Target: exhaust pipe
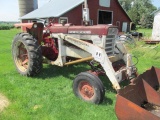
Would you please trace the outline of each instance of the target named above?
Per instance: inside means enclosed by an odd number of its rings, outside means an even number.
[[[116,104],[115,109],[118,120],[160,120],[160,69],[153,67],[151,69],[138,76],[135,80],[131,81],[133,82],[127,86],[123,89],[121,89],[118,91]]]
[[[90,19],[89,12],[88,3],[87,5],[87,0],[84,0],[84,4],[83,13],[83,21],[87,27],[88,24],[89,26]]]

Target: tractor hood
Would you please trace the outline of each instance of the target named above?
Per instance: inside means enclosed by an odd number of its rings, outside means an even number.
[[[109,32],[113,34],[118,34],[118,30],[116,26],[107,25],[103,25],[87,26],[76,26],[64,25],[66,26],[58,25],[54,25],[49,28],[49,29],[51,33],[56,33],[71,34],[86,35],[105,35]],[[108,29],[111,28],[113,29]]]

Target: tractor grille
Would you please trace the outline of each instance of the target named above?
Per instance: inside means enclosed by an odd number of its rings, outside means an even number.
[[[106,37],[105,50],[108,56],[110,56],[114,55],[115,41],[115,35],[109,35]]]

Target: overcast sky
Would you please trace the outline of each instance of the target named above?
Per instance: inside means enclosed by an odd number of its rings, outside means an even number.
[[[0,6],[1,4],[0,9],[0,21],[17,21],[19,17],[19,13],[18,0],[0,0]],[[38,0],[38,7],[40,7],[44,5],[45,4],[51,0]],[[160,0],[152,0],[154,5],[157,7],[160,7]]]
[[[0,0],[0,21],[17,21],[19,17],[19,13],[18,0]],[[38,0],[38,7],[40,7],[44,5],[45,4],[51,0]]]

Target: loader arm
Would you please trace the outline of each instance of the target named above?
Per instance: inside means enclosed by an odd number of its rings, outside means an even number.
[[[67,35],[61,34],[58,35],[59,38],[64,40],[78,47],[91,54],[95,61],[99,62],[105,71],[106,74],[111,82],[113,86],[116,90],[120,89],[120,86],[118,82],[119,80],[117,79],[122,79],[122,73],[120,72],[115,72],[109,59],[104,49],[101,48],[97,46],[87,42],[71,37]]]

